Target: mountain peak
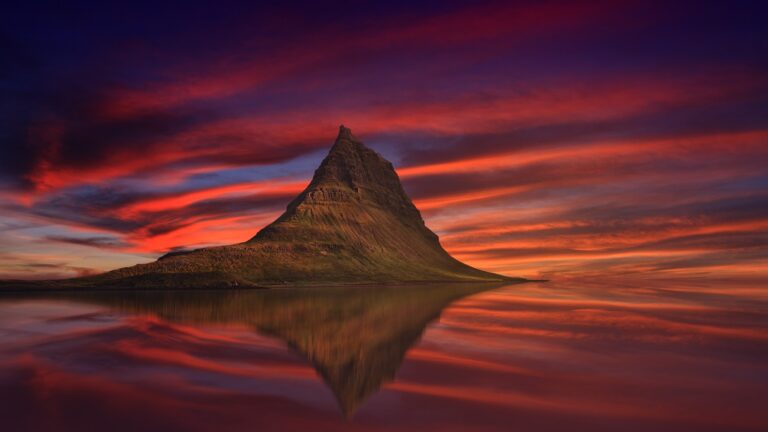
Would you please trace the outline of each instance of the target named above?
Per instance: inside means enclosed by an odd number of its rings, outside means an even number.
[[[295,231],[292,221],[314,218],[323,213],[325,219],[341,217],[338,213],[341,209],[349,216],[365,209],[380,211],[385,211],[418,231],[424,236],[437,243],[436,236],[426,228],[420,214],[407,195],[392,164],[353,135],[350,129],[341,124],[337,139],[327,155],[316,170],[308,187],[289,204],[286,211],[279,219],[256,235],[253,240],[271,238],[284,235],[286,231]],[[287,223],[291,229],[284,229]]]
[[[297,200],[317,198],[328,199],[330,194],[334,196],[337,201],[343,196],[343,200],[351,199],[357,201],[366,198],[374,200],[393,194],[398,196],[398,206],[410,201],[403,190],[398,177],[391,163],[354,136],[349,128],[341,125],[339,129],[339,135],[329,152],[315,172],[312,180],[305,193],[299,196]],[[323,189],[326,193],[318,192]]]
[[[338,153],[346,154],[348,156],[352,156],[361,152],[368,152],[375,153],[364,144],[363,142],[353,135],[351,129],[346,127],[342,124],[339,128],[339,132],[334,144],[330,149],[329,156]]]
[[[346,127],[342,124],[341,124],[339,128],[339,133],[336,140],[337,142],[342,139],[359,142],[356,137],[353,136],[352,133],[351,129]]]

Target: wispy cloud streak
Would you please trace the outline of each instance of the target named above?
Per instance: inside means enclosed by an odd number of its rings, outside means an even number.
[[[689,275],[728,273],[757,276],[766,260],[768,161],[768,64],[755,12],[744,6],[727,12],[701,4],[691,8],[637,2],[455,3],[425,8],[392,4],[376,12],[354,8],[331,16],[308,6],[306,14],[280,8],[224,12],[219,22],[200,23],[182,12],[176,19],[191,25],[172,32],[164,26],[147,25],[147,33],[127,42],[108,14],[71,32],[71,23],[50,22],[41,27],[35,14],[19,11],[27,26],[0,38],[15,53],[2,94],[14,108],[0,108],[9,125],[2,129],[0,163],[0,277],[37,277],[97,271],[151,259],[169,250],[245,241],[274,217],[305,185],[332,140],[340,122],[394,162],[407,190],[450,252],[480,268],[531,277],[587,276],[599,273]],[[63,60],[55,40],[82,48]],[[279,16],[300,24],[301,33],[273,20]]]

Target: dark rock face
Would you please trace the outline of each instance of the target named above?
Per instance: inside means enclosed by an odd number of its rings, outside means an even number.
[[[309,186],[289,204],[285,213],[273,223],[261,230],[250,242],[277,241],[298,241],[324,242],[341,247],[353,247],[359,250],[393,252],[397,249],[406,250],[425,246],[442,251],[437,236],[426,227],[418,210],[407,196],[391,163],[386,160],[354,137],[349,129],[341,126],[338,138],[316,172]]]
[[[512,278],[479,270],[462,263],[452,257],[442,248],[436,235],[426,227],[420,213],[406,194],[391,163],[356,139],[349,129],[341,126],[336,142],[317,170],[308,187],[288,205],[285,213],[245,243],[166,255],[156,262],[120,269],[96,276],[59,282],[64,285],[155,288],[180,287],[173,282],[176,275],[185,287],[201,288],[241,286],[334,284],[341,283],[378,283],[436,281],[508,281]]]
[[[364,207],[386,211],[399,220],[402,224],[420,231],[422,235],[432,238],[437,244],[437,237],[425,226],[420,214],[405,192],[391,163],[369,148],[351,134],[351,130],[341,125],[337,140],[317,170],[309,186],[289,204],[286,212],[276,221],[258,233],[254,240],[274,240],[280,237],[278,232],[292,229],[287,226],[292,221],[316,217],[321,214],[336,217],[341,210],[356,211]]]

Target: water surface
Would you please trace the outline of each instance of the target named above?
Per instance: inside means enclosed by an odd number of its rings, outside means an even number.
[[[0,299],[0,415],[7,430],[133,430],[154,431],[325,430],[654,431],[758,431],[768,427],[768,291],[762,283],[723,281],[602,282],[534,283],[503,286],[454,284],[388,287],[289,289],[262,291],[188,291],[2,295]]]

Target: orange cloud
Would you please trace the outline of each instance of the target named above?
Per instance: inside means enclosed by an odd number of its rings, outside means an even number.
[[[534,148],[448,162],[430,164],[400,168],[398,172],[402,178],[450,173],[488,172],[494,170],[507,169],[537,163],[565,160],[576,161],[587,158],[591,160],[617,157],[630,158],[636,163],[638,156],[644,155],[649,158],[658,158],[661,151],[667,157],[677,157],[704,152],[716,153],[721,152],[730,153],[735,146],[739,147],[741,152],[754,151],[761,153],[765,151],[765,143],[768,138],[768,130],[751,131],[648,140],[620,140],[600,141],[571,146],[544,148]]]
[[[231,196],[258,194],[290,195],[297,194],[306,187],[308,182],[304,180],[295,181],[276,179],[270,179],[264,181],[233,184],[195,190],[183,193],[151,198],[117,208],[116,211],[125,217],[144,212],[157,212],[170,209],[181,208],[194,203],[210,199]]]

